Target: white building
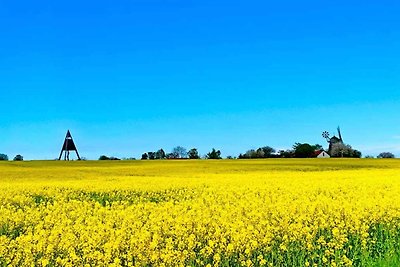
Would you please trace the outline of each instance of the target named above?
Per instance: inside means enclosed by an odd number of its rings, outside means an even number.
[[[323,151],[316,157],[319,158],[330,158],[330,156],[327,152]]]

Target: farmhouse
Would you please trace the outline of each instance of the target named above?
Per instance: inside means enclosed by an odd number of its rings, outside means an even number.
[[[327,152],[323,151],[322,151],[318,154],[317,158],[330,158],[330,156]]]

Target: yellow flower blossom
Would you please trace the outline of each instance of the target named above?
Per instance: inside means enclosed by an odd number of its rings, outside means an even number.
[[[0,162],[0,266],[11,266],[296,266],[360,266],[360,255],[378,255],[394,251],[380,251],[396,242],[400,225],[400,167],[397,160],[378,161],[372,160],[331,159],[278,160],[194,161],[49,162],[28,162],[14,163]]]

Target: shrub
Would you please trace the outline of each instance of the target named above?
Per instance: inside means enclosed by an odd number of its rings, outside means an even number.
[[[378,158],[395,158],[395,155],[393,153],[389,152],[384,152],[380,153],[377,157]]]
[[[18,154],[18,155],[15,156],[13,160],[16,161],[23,161],[23,156]]]

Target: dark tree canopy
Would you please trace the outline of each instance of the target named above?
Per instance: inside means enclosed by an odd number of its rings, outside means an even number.
[[[110,160],[110,158],[108,156],[102,155],[99,157],[99,160]]]
[[[309,158],[314,156],[315,148],[309,144],[307,143],[297,143],[293,146],[295,157],[298,158]]]
[[[322,150],[323,150],[323,146],[319,144],[316,144],[312,146],[315,151]]]
[[[200,157],[197,149],[195,148],[193,148],[188,151],[188,155],[189,159],[199,159]]]
[[[341,143],[336,143],[332,145],[331,150],[331,155],[329,156],[333,157],[354,158],[360,158],[362,155],[363,154],[359,151],[354,149],[349,145],[348,145]]]
[[[166,155],[166,159],[174,159],[174,157],[173,153],[167,153]]]
[[[389,152],[384,152],[380,153],[377,157],[378,158],[395,158],[395,155],[393,153]]]
[[[0,161],[8,161],[9,159],[7,155],[5,154],[1,154],[0,152]]]
[[[148,159],[148,155],[149,154],[145,153],[143,154],[142,155],[141,160],[147,160]]]
[[[279,153],[279,157],[282,158],[294,158],[295,156],[295,154],[294,150],[281,150],[277,153]]]
[[[148,154],[148,159],[150,160],[154,160],[155,159],[156,153],[154,152],[150,152],[146,153]]]
[[[19,154],[15,156],[13,160],[16,161],[23,161],[23,156]]]
[[[173,148],[172,153],[171,151],[173,158],[178,159],[182,159],[187,158],[187,152],[186,148],[185,148],[181,146],[176,146],[178,147]]]
[[[166,158],[166,154],[164,150],[162,149],[158,150],[155,154],[155,159],[164,159]]]
[[[276,151],[275,149],[269,146],[265,146],[258,149],[259,150],[263,152],[264,159],[265,158],[270,158]]]
[[[248,150],[245,154],[240,154],[238,158],[240,159],[244,159],[263,158],[269,158],[276,157],[276,155],[274,153],[276,152],[274,148],[268,146],[264,146],[257,149],[258,150],[252,149]]]
[[[121,160],[119,158],[115,157],[111,156],[113,157],[109,157],[107,156],[103,155],[99,157],[99,160]]]
[[[220,150],[217,150],[213,148],[211,152],[207,153],[207,159],[222,159],[221,157],[221,153]]]
[[[249,150],[245,152],[247,153],[244,154],[244,158],[249,158],[247,159],[255,158],[257,157],[257,153],[256,150],[252,149]]]

